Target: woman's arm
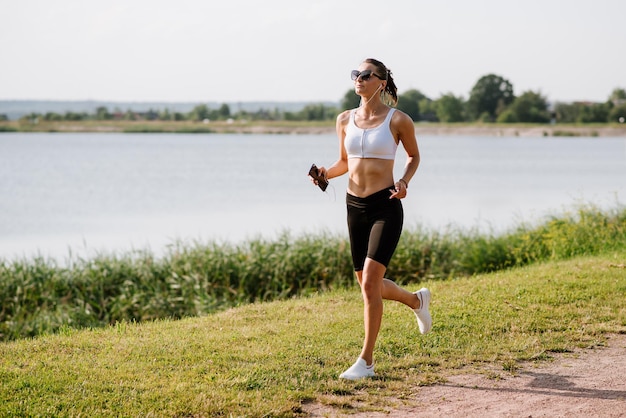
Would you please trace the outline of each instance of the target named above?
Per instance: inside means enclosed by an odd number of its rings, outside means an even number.
[[[327,179],[338,177],[348,172],[347,152],[346,152],[344,144],[345,134],[345,128],[349,120],[350,112],[351,111],[347,110],[338,115],[336,122],[336,131],[339,142],[339,158],[329,168],[321,167],[319,168],[320,174],[324,175]]]
[[[398,180],[405,183],[404,186],[408,188],[408,185],[415,173],[420,163],[420,155],[415,132],[414,122],[409,116],[402,112],[396,112],[392,120],[392,123],[396,122],[396,131],[401,142],[407,154],[407,158],[402,177]]]
[[[407,154],[407,161],[404,168],[403,175],[395,183],[390,198],[396,198],[401,199],[406,197],[407,193],[408,185],[415,173],[420,163],[420,156],[415,133],[414,121],[407,115],[400,111],[396,111],[392,118],[391,127],[399,142],[402,142],[404,148]]]

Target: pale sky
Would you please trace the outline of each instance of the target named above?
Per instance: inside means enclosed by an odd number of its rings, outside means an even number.
[[[606,100],[614,88],[626,88],[626,1],[622,0],[352,0],[112,0],[100,2],[85,0],[0,0],[2,15],[0,26],[0,100],[15,99],[195,102],[295,101],[300,102],[339,101],[352,86],[349,74],[366,57],[382,60],[392,71],[400,93],[415,87],[434,100],[446,92],[467,98],[472,87],[481,76],[494,72],[512,82],[516,96],[527,90],[539,91],[551,101]]]

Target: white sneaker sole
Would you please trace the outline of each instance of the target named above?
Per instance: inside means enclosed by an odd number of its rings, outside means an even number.
[[[368,367],[363,359],[359,358],[353,365],[339,376],[340,378],[350,380],[355,380],[363,378],[371,377],[375,376],[374,370],[373,366]]]

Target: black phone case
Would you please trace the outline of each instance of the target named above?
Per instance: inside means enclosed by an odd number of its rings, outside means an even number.
[[[315,164],[313,164],[310,169],[309,171],[309,175],[316,180],[317,180],[318,184],[318,185],[322,191],[325,191],[328,185],[328,181],[322,176],[319,175],[319,171]]]

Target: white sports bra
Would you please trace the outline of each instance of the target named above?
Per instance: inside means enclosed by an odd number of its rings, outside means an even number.
[[[390,128],[391,119],[395,109],[391,107],[384,121],[376,127],[364,129],[357,127],[354,120],[356,109],[351,110],[349,122],[346,128],[346,133],[344,143],[348,158],[376,158],[381,159],[394,160],[398,145],[395,140]]]

